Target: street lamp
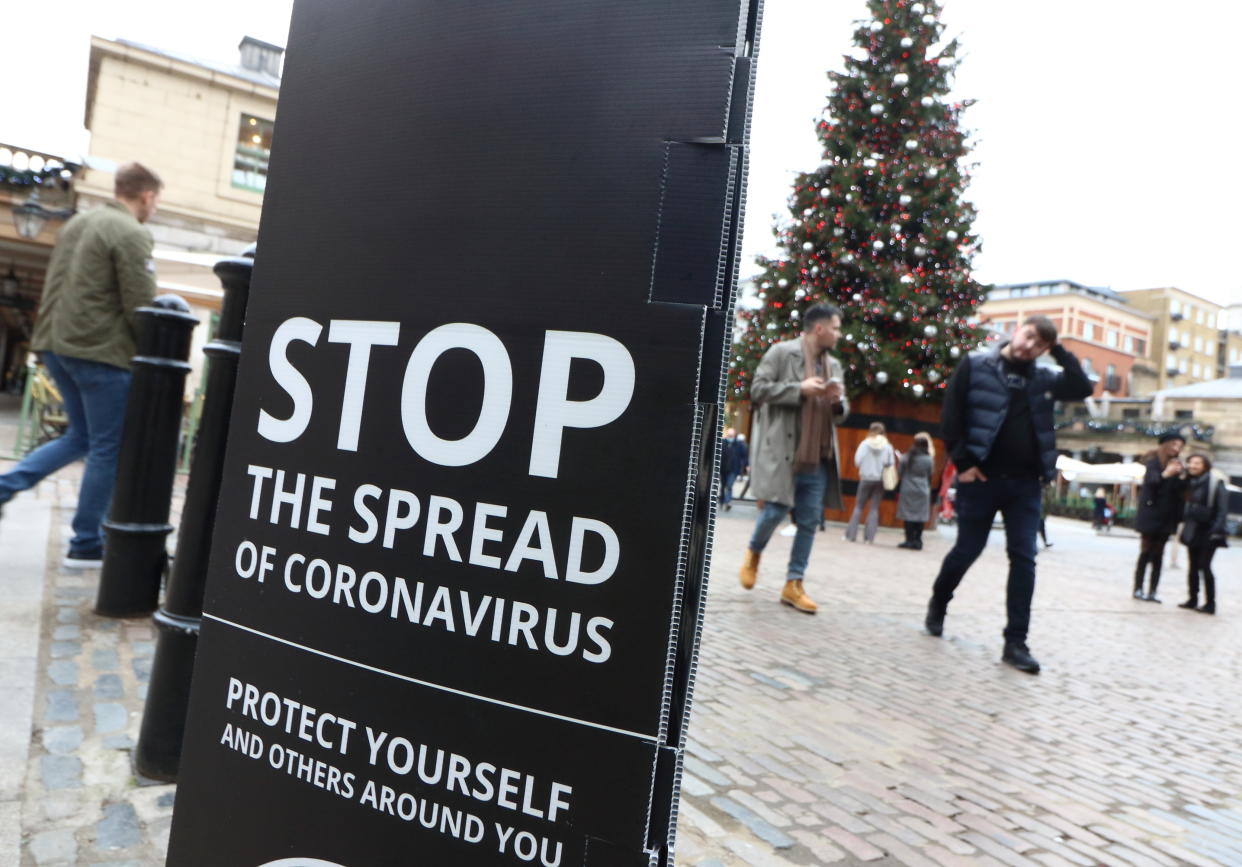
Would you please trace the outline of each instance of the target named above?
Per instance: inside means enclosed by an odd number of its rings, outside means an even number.
[[[65,219],[74,214],[74,209],[53,210],[43,207],[38,198],[37,190],[21,205],[12,208],[12,216],[18,235],[22,238],[28,240],[36,238],[50,219]]]

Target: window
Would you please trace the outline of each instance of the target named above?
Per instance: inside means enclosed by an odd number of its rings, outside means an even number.
[[[1193,410],[1175,410],[1174,416],[1175,420],[1189,420],[1193,419]]]
[[[1187,361],[1185,357],[1182,357],[1177,360],[1177,366],[1180,373],[1184,374],[1188,372],[1189,367]]]
[[[1203,340],[1201,336],[1194,336],[1194,343],[1195,351],[1199,353],[1203,353]]]
[[[1107,331],[1106,338],[1106,344],[1110,347],[1117,347],[1119,336],[1117,331],[1111,329]]]
[[[1140,418],[1140,413],[1139,409],[1133,408],[1127,408],[1122,410],[1122,419],[1136,419]]]
[[[1130,335],[1126,335],[1124,338],[1124,342],[1123,346],[1126,353],[1134,353],[1134,338]]]
[[[1196,362],[1193,364],[1192,369],[1193,376],[1196,378],[1202,378],[1202,369],[1200,364]]]
[[[1175,299],[1170,300],[1170,313],[1177,316],[1181,311],[1181,306],[1179,301]]]
[[[232,186],[263,193],[266,184],[273,128],[273,122],[242,113],[240,123],[232,179]]]
[[[1106,367],[1106,377],[1110,378],[1116,376],[1116,366],[1110,362]]]
[[[1136,355],[1145,356],[1146,352],[1146,343],[1145,339],[1139,338],[1134,338],[1134,351]]]

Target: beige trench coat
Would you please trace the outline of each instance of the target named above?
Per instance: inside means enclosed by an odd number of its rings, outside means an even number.
[[[801,383],[805,376],[801,338],[771,345],[758,365],[751,386],[751,399],[756,413],[751,455],[751,495],[757,499],[793,506],[794,500],[793,462],[800,435],[802,404]],[[842,397],[843,413],[831,418],[834,460],[829,462],[829,478],[824,497],[824,506],[835,509],[842,509],[838,446],[836,428],[849,414],[848,398]],[[828,354],[829,378],[844,380],[842,366],[837,359]]]

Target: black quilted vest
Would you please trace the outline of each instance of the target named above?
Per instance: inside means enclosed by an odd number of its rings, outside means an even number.
[[[966,415],[965,448],[981,463],[988,457],[1007,413],[1010,396],[998,348],[973,351],[970,356],[970,387]],[[1028,386],[1028,399],[1041,461],[1041,479],[1045,482],[1055,478],[1057,453],[1053,417],[1054,402],[1053,389],[1057,376],[1057,371],[1033,364]]]

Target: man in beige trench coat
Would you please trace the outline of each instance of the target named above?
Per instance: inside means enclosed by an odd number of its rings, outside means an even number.
[[[756,411],[756,431],[751,448],[752,495],[765,504],[758,516],[739,576],[743,588],[753,588],[761,555],[775,529],[792,509],[797,527],[780,601],[802,612],[814,614],[818,607],[804,591],[803,581],[814,539],[825,507],[842,508],[836,427],[848,414],[841,363],[828,352],[837,344],[841,327],[841,312],[831,305],[817,304],[805,311],[802,336],[770,346],[757,367],[751,386],[751,399]]]

